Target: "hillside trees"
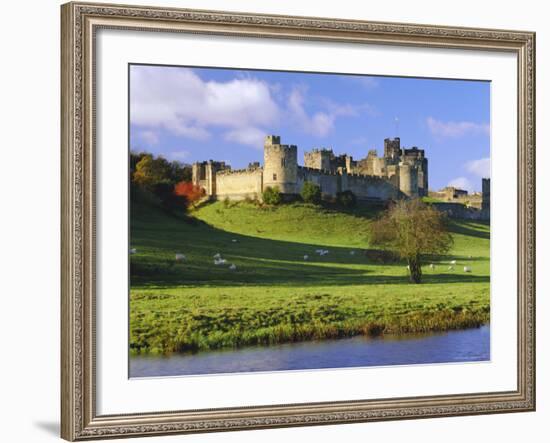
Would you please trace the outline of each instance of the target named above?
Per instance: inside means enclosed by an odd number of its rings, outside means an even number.
[[[195,185],[189,181],[181,181],[175,185],[173,192],[177,196],[184,197],[187,201],[187,203],[193,205],[197,202],[205,195],[205,191],[199,186]]]
[[[130,153],[131,195],[133,201],[147,202],[150,204],[156,200],[162,208],[170,212],[176,209],[186,209],[189,204],[195,202],[198,198],[196,194],[200,193],[200,188],[196,189],[191,183],[192,175],[191,167],[176,161],[171,162],[160,156],[156,157],[149,153]],[[176,193],[176,187],[179,183],[184,189]]]
[[[396,203],[371,224],[370,233],[370,243],[374,246],[379,246],[393,251],[408,262],[410,281],[414,283],[420,283],[422,276],[421,266],[426,255],[441,254],[449,251],[453,243],[453,239],[446,226],[446,220],[444,215],[431,206],[425,204],[418,199],[401,200]]]

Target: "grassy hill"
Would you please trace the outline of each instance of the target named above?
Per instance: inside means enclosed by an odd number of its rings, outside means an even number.
[[[167,215],[148,206],[133,205],[131,224],[131,247],[138,249],[131,257],[131,279],[130,330],[132,351],[160,353],[199,350],[388,332],[416,332],[476,326],[489,321],[489,225],[467,221],[453,222],[454,248],[448,256],[434,259],[435,269],[424,268],[423,285],[409,285],[405,263],[380,261],[380,255],[368,248],[368,227],[374,213],[366,209],[343,212],[306,204],[295,204],[260,208],[252,204],[215,202],[201,207],[187,220]],[[228,261],[216,267],[213,256],[218,253]],[[177,262],[174,256],[177,252],[185,254],[186,261]],[[454,271],[447,270],[449,260],[457,260]],[[328,249],[329,253],[323,256],[316,254],[315,249]],[[463,265],[471,266],[472,273],[462,272]],[[229,264],[236,264],[237,270],[229,270]]]

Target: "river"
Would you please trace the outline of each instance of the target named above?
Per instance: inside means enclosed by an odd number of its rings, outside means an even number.
[[[354,367],[484,361],[490,360],[490,329],[488,325],[477,328],[439,333],[392,336],[386,335],[382,337],[372,338],[361,336],[350,338],[285,344],[279,345],[250,347],[234,350],[211,351],[192,354],[177,354],[166,357],[160,356],[134,356],[130,358],[130,377],[174,376],[224,373]]]

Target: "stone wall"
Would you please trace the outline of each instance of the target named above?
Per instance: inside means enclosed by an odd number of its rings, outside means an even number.
[[[308,181],[320,186],[322,194],[328,196],[336,196],[337,192],[340,192],[341,186],[341,174],[326,172],[311,168],[302,167],[298,167],[298,184],[297,182],[298,194],[302,190],[304,183]]]
[[[386,179],[372,176],[367,176],[351,174],[348,174],[342,177],[342,190],[349,190],[353,192],[358,199],[378,199],[382,200],[397,199],[400,194],[399,190],[396,186]]]
[[[448,217],[458,219],[483,220],[489,220],[490,216],[489,212],[481,209],[470,207],[465,206],[464,204],[452,202],[437,202],[435,203],[431,203],[436,209],[447,214]]]
[[[257,169],[253,170],[240,170],[228,172],[218,172],[216,175],[216,199],[221,200],[227,197],[232,200],[241,200],[245,198],[261,198],[263,183],[262,177],[263,173],[262,169]]]

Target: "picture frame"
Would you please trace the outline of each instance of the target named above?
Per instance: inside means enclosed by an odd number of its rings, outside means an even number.
[[[61,325],[61,436],[70,441],[118,437],[144,436],[392,420],[530,411],[535,411],[535,34],[531,32],[303,17],[71,2],[61,6],[62,38],[61,78],[62,86],[61,138],[62,142],[61,211],[62,264]],[[97,375],[97,260],[98,240],[96,218],[98,207],[96,188],[102,172],[97,170],[96,94],[98,83],[96,68],[97,32],[102,29],[132,32],[171,33],[268,40],[325,42],[335,44],[378,45],[442,50],[459,49],[513,54],[517,59],[517,232],[517,361],[517,389],[456,394],[329,401],[231,407],[212,407],[174,411],[170,409],[136,413],[130,410],[112,414],[98,414]]]

